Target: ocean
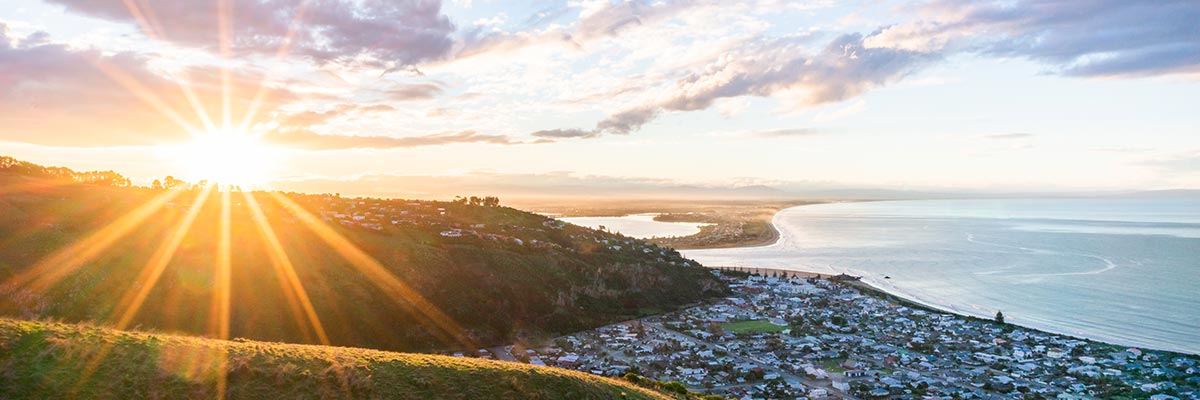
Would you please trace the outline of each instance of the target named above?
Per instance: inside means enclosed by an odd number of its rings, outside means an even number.
[[[1103,199],[1078,199],[928,200],[836,203],[792,207],[779,212],[773,220],[782,237],[776,244],[761,247],[683,251],[684,255],[708,266],[752,266],[862,276],[864,281],[888,292],[947,311],[987,318],[1002,310],[1008,322],[1039,329],[1120,344],[1200,354],[1200,199]]]

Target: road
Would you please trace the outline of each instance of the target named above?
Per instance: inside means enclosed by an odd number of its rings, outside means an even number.
[[[505,346],[499,346],[488,349],[498,360],[512,362],[519,362],[511,353],[512,345]]]

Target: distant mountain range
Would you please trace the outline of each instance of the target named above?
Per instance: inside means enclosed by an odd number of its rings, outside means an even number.
[[[368,175],[352,180],[326,179],[319,178],[290,180],[274,182],[272,186],[281,190],[315,193],[332,192],[343,194],[396,197],[451,198],[456,195],[478,193],[499,196],[503,198],[535,199],[567,198],[612,199],[634,198],[641,199],[718,200],[785,200],[808,199],[906,199],[955,197],[954,193],[846,187],[834,185],[799,185],[795,184],[775,185],[754,184],[746,185],[707,185],[681,184],[664,180],[585,176],[565,174],[469,174],[445,176]]]
[[[485,194],[511,199],[598,199],[713,200],[896,200],[964,198],[1095,197],[1200,197],[1200,190],[1108,191],[1030,191],[927,189],[899,189],[856,186],[827,183],[791,182],[741,185],[737,184],[715,185],[682,184],[667,180],[575,175],[566,173],[548,174],[521,174],[475,173],[471,174],[440,176],[397,175],[366,175],[353,180],[323,179],[319,178],[287,180],[273,183],[276,189],[313,193],[334,192],[345,194],[391,197],[452,198],[456,195]]]

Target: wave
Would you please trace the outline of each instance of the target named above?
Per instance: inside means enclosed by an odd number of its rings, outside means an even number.
[[[979,244],[1020,250],[1035,254],[1068,255],[1089,258],[1098,260],[1106,265],[1101,268],[1093,270],[1073,272],[1039,273],[1018,274],[1010,275],[1014,277],[1031,278],[1043,277],[1064,276],[1092,275],[1104,273],[1113,270],[1117,268],[1117,264],[1110,259],[1099,255],[1036,248],[1020,246],[1015,246],[983,241],[976,239],[974,234],[968,232],[965,239],[969,242]]]

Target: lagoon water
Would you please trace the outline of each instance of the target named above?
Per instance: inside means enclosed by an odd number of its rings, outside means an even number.
[[[602,226],[611,232],[618,232],[627,236],[638,238],[667,237],[678,236],[688,236],[700,232],[700,227],[706,225],[702,223],[662,222],[653,220],[656,214],[637,214],[615,217],[566,217],[558,219],[566,222],[595,229]]]
[[[934,200],[838,203],[794,207],[782,211],[773,219],[782,236],[777,243],[763,247],[683,251],[684,255],[709,266],[751,266],[860,275],[867,283],[906,298],[949,311],[989,318],[1001,309],[1009,322],[1050,331],[1118,343],[1200,354],[1200,199],[1008,199],[1004,200]]]

